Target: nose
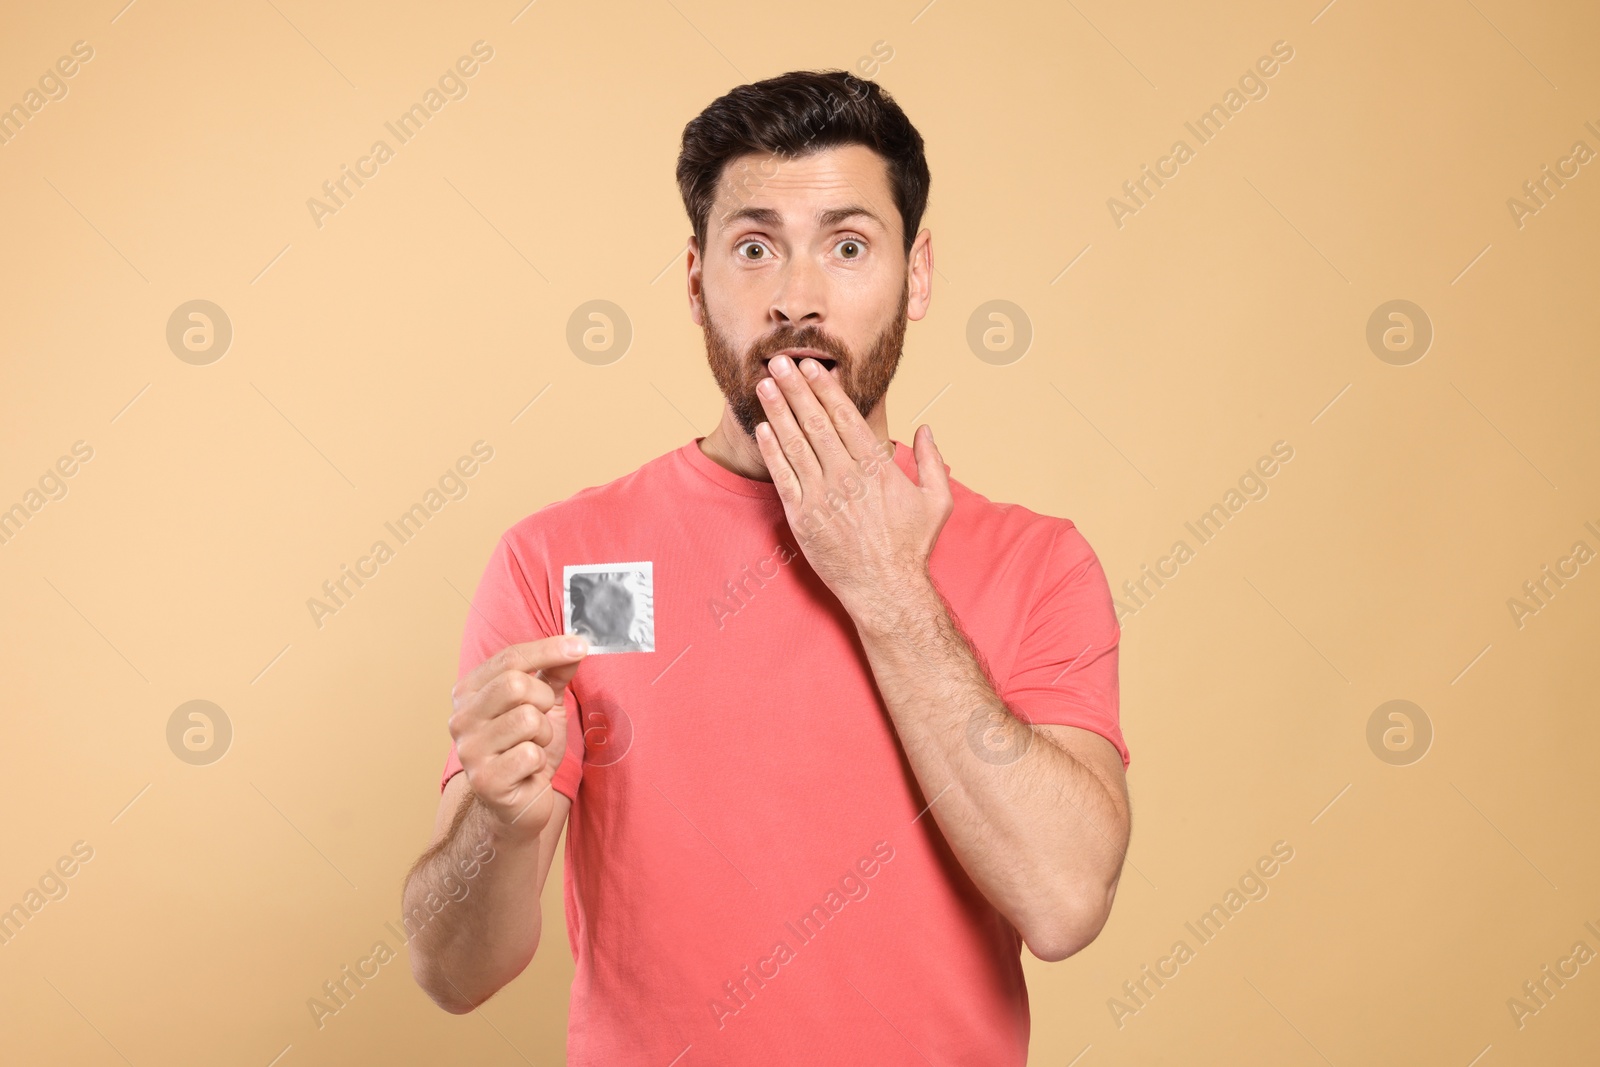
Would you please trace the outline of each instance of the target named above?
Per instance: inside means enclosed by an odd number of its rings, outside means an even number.
[[[774,295],[769,314],[775,327],[799,327],[823,324],[825,314],[825,300],[824,281],[820,268],[803,257],[790,258],[782,269],[778,290]]]

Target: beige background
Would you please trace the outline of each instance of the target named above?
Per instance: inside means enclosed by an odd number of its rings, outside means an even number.
[[[544,895],[549,938],[530,970],[471,1018],[434,1010],[397,958],[319,1031],[306,1002],[399,918],[399,878],[426,841],[448,738],[444,725],[466,602],[499,532],[540,505],[613,478],[715,426],[721,404],[682,293],[686,222],[671,174],[683,124],[728,87],[799,67],[846,67],[892,48],[875,75],[903,103],[929,145],[937,276],[931,315],[911,327],[889,414],[897,440],[930,421],[956,477],[992,498],[1075,519],[1118,586],[1156,560],[1278,440],[1295,451],[1270,484],[1124,625],[1122,717],[1133,756],[1134,838],[1113,917],[1095,944],[1059,965],[1026,958],[1035,1022],[1032,1063],[1479,1064],[1578,1064],[1600,1060],[1600,965],[1590,964],[1519,1030],[1506,1001],[1600,926],[1594,727],[1600,567],[1590,563],[1519,629],[1506,601],[1600,526],[1595,353],[1600,164],[1591,162],[1519,229],[1506,201],[1600,125],[1593,5],[1489,0],[1211,5],[834,3],[766,8],[711,2],[327,5],[288,0],[228,4],[8,5],[0,41],[0,103],[10,105],[80,39],[95,55],[0,153],[5,232],[0,508],[13,505],[80,439],[94,454],[0,551],[6,720],[0,907],[17,903],[77,840],[95,854],[0,953],[6,1057],[16,1062],[304,1065],[370,1062],[560,1063],[570,974],[557,867]],[[480,38],[495,50],[468,87],[319,229],[305,204]],[[320,630],[305,604],[481,438],[495,459]],[[1269,888],[1119,1029],[1107,1003],[1280,839],[1295,851]],[[1114,225],[1107,201],[1281,39],[1295,58],[1137,214]],[[1407,367],[1381,362],[1364,340],[1368,316],[1394,298],[1416,302],[1436,331],[1429,351]],[[174,309],[197,298],[223,307],[235,334],[224,358],[200,367],[176,359],[164,335]],[[598,298],[622,307],[634,332],[626,356],[603,366],[576,358],[564,339],[573,309]],[[192,767],[167,748],[167,719],[194,698],[220,705],[235,731],[223,760]],[[1395,767],[1367,746],[1368,717],[1393,698],[1418,704],[1436,732],[1424,759]],[[968,318],[995,298],[1020,306],[1035,334],[1022,358],[994,366],[967,347]]]

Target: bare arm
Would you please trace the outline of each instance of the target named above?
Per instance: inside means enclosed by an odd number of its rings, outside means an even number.
[[[1016,718],[996,693],[931,581],[913,585],[891,610],[853,612],[876,680],[933,816],[964,869],[987,898],[1006,916],[1038,958],[1054,962],[1078,952],[1096,937],[1109,915],[1130,833],[1130,810],[1121,755],[1108,740],[1090,731],[1055,724],[1031,728]],[[1001,758],[982,752],[972,743],[974,719],[1000,742]]]
[[[521,973],[537,950],[542,930],[541,896],[570,807],[570,800],[557,792],[552,819],[532,841],[506,836],[471,791],[464,772],[451,778],[441,797],[433,840],[408,873],[403,898],[404,922],[416,932],[411,941],[413,975],[421,986],[445,1011],[467,1013]]]
[[[794,368],[781,353],[767,365],[771,375],[758,390],[768,420],[755,426],[757,444],[806,559],[855,621],[879,689],[937,824],[970,877],[1041,959],[1060,960],[1088,945],[1104,925],[1118,881],[1130,824],[1122,761],[1112,743],[1086,730],[1062,726],[1032,734],[1005,706],[929,576],[929,562],[940,531],[954,510],[954,493],[930,427],[919,427],[913,439],[916,482],[893,461],[894,445],[880,439],[835,378],[809,357]],[[975,716],[1032,743],[1015,762],[1000,764],[984,758],[968,744],[968,728]]]
[[[454,689],[450,728],[463,769],[446,784],[438,809],[432,843],[413,865],[405,880],[402,905],[410,936],[412,972],[420,987],[445,1010],[459,1014],[471,1011],[522,972],[536,952],[541,932],[540,897],[572,802],[550,785],[566,749],[565,689],[585,652],[567,653],[562,636],[505,648],[461,680]]]

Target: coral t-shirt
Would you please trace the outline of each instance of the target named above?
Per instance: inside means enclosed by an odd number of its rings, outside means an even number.
[[[552,785],[572,800],[564,867],[567,932],[575,963],[566,1061],[576,1067],[692,1067],[837,1063],[1024,1065],[1030,1018],[1017,932],[971,882],[939,830],[902,749],[852,621],[800,552],[774,485],[736,475],[703,454],[698,437],[621,478],[550,504],[507,529],[490,558],[468,615],[458,670],[462,676],[504,646],[565,632],[564,589],[598,602],[597,582],[631,590],[636,608],[629,637],[650,651],[590,654],[567,687],[568,747]],[[1027,722],[1077,726],[1102,734],[1130,761],[1119,726],[1117,624],[1107,580],[1094,552],[1071,522],[986,498],[951,479],[954,507],[930,558],[930,573],[1010,709]],[[895,463],[916,482],[913,450],[896,440]],[[452,745],[440,787],[461,767]],[[976,753],[985,750],[981,722],[968,735]],[[611,588],[604,599],[626,606],[628,597]]]

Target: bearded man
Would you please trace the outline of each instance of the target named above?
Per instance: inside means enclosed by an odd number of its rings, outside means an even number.
[[[1071,521],[992,501],[954,480],[925,424],[907,445],[889,437],[885,400],[908,327],[930,308],[933,238],[921,224],[930,185],[922,138],[887,91],[841,72],[795,72],[731,90],[685,126],[676,174],[690,223],[686,298],[726,404],[718,427],[610,482],[545,506],[505,531],[490,557],[466,623],[433,843],[408,875],[403,907],[428,916],[411,943],[415,979],[446,1011],[469,1012],[522,972],[541,943],[541,891],[565,826],[565,921],[574,962],[566,1062],[577,1065],[1025,1064],[1030,1014],[1019,953],[1063,961],[1096,938],[1111,909],[1131,828],[1116,680],[1119,630],[1103,568]],[[569,568],[628,575],[634,600],[649,599],[631,642],[600,646],[570,632]],[[436,910],[452,878],[472,867],[471,891]]]

